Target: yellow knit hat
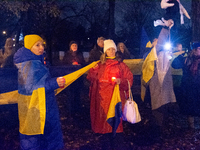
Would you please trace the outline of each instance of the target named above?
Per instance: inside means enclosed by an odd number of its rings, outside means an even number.
[[[26,35],[24,39],[24,47],[28,49],[31,49],[34,44],[38,41],[40,41],[38,40],[44,41],[40,36],[33,34],[29,35]]]

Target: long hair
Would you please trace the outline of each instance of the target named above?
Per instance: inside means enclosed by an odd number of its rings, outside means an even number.
[[[188,56],[185,61],[185,64],[190,71],[191,71],[193,75],[196,75],[197,74],[198,66],[200,62],[200,56],[198,56],[195,54],[197,50],[197,48],[194,48],[188,55]]]
[[[128,49],[123,42],[119,42],[117,45],[117,51],[121,51],[120,48],[120,44],[122,44],[124,48],[124,53],[128,54],[129,55],[130,55],[130,51],[129,53]]]
[[[106,62],[107,58],[105,57],[107,57],[106,53],[103,53],[100,58],[101,63],[104,64]]]
[[[190,51],[189,55],[188,53],[187,62],[189,60],[191,64],[195,59],[196,57],[196,54],[195,54],[197,50],[197,48],[195,48],[191,51]]]

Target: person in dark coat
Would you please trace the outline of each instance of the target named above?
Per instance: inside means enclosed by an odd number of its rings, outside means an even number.
[[[85,65],[85,62],[82,52],[78,51],[78,43],[75,41],[71,41],[69,44],[69,51],[66,52],[63,58],[63,64],[66,65],[83,65],[81,66]]]
[[[66,91],[68,98],[69,104],[68,102],[68,107],[71,114],[73,116],[80,112],[81,112],[81,90],[83,86],[83,76],[80,77],[68,87],[67,87],[65,91]],[[75,68],[73,69],[79,69],[85,65],[85,61],[82,52],[79,52],[78,49],[78,43],[75,41],[71,41],[69,44],[69,49],[64,56],[63,61],[63,65],[65,65],[70,66]]]
[[[122,58],[122,60],[125,59],[131,59],[130,54],[130,53],[127,48],[123,42],[121,42],[117,44],[117,51]]]
[[[48,70],[44,64],[43,53],[44,52],[43,39],[37,35],[34,34],[30,35],[26,35],[24,39],[24,46],[17,51],[14,56],[14,62],[18,69],[18,91],[19,95],[18,102],[18,106],[20,129],[19,127],[20,137],[20,144],[21,150],[28,150],[32,149],[45,150],[61,150],[64,146],[59,115],[59,111],[57,105],[55,97],[54,90],[60,87],[64,86],[65,82],[63,82],[63,77],[57,78],[51,78]]]
[[[200,116],[200,98],[199,100],[200,94],[200,48],[200,43],[194,43],[192,49],[192,51],[187,55],[189,56],[185,57],[183,55],[179,55],[177,58],[176,57],[172,63],[172,67],[176,69],[178,69],[182,68],[183,70],[183,74],[181,82],[181,100],[179,100],[179,104],[181,112],[186,115],[188,116],[188,121],[190,129],[195,127],[194,122],[194,116]]]
[[[88,63],[92,63],[94,61],[100,60],[100,58],[103,53],[104,42],[105,38],[103,37],[99,37],[97,40],[97,44],[95,44],[94,48],[90,51],[89,56],[89,58]]]

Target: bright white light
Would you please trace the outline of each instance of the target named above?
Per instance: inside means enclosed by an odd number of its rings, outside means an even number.
[[[172,58],[172,57],[173,56],[169,55],[167,56],[170,61]]]
[[[90,38],[87,39],[90,40]]]
[[[19,40],[20,41],[24,40],[22,39],[24,38],[22,33],[20,33]]]
[[[170,43],[166,43],[164,46],[165,51],[166,50],[170,50],[171,48],[171,44]]]
[[[1,32],[4,34],[6,34],[6,31]]]

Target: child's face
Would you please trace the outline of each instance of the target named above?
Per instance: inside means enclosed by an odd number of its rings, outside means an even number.
[[[115,57],[115,48],[112,48],[112,47],[108,49],[107,48],[106,53],[108,57]]]
[[[43,41],[37,41],[33,46],[31,49],[31,53],[32,52],[36,55],[42,55],[44,52],[44,48]]]

